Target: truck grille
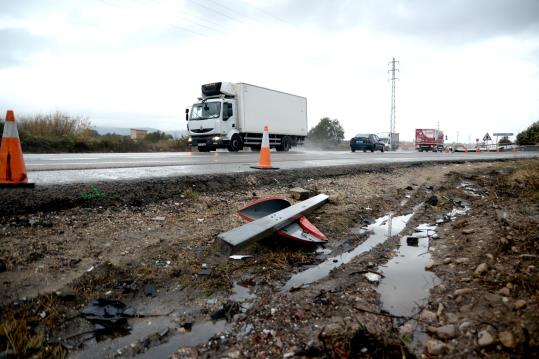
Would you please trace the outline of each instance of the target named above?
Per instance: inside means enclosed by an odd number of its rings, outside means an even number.
[[[209,132],[213,130],[213,128],[205,128],[201,129],[191,129],[191,132],[198,133],[205,133]]]

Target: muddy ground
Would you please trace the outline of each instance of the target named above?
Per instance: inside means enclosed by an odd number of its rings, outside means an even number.
[[[0,224],[0,357],[121,357],[174,358],[411,357],[537,357],[539,332],[538,290],[539,208],[539,160],[520,161],[379,167],[362,170],[325,170],[261,175],[236,175],[225,181],[206,177],[199,183],[194,178],[183,184],[138,188],[132,184],[111,184],[80,189],[41,190],[28,195],[21,206],[10,214],[4,205],[18,202],[12,193],[5,197]],[[329,195],[331,201],[307,216],[330,240],[322,247],[304,246],[275,236],[240,251],[253,257],[234,261],[218,251],[217,234],[245,223],[235,212],[250,201],[276,195],[297,202],[292,196],[294,186]],[[108,306],[109,319],[86,316],[88,304],[97,299]],[[317,281],[306,284],[299,273],[310,270]],[[325,277],[323,267],[336,267]],[[368,247],[373,240],[382,243]],[[420,229],[429,224],[430,232]]]

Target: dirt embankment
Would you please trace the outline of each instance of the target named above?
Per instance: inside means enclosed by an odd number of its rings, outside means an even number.
[[[431,356],[532,356],[537,352],[538,248],[539,161],[515,161],[499,163],[458,164],[360,170],[348,169],[309,171],[300,176],[291,172],[268,175],[226,176],[178,181],[155,181],[93,188],[72,186],[55,192],[50,189],[30,195],[21,214],[9,215],[5,209],[12,199],[4,201],[1,223],[0,272],[0,349],[7,357],[60,357],[69,352],[74,357],[167,357],[179,349],[175,356],[247,358],[256,357],[401,357],[424,352]],[[392,212],[394,217],[408,218],[400,235],[409,235],[420,223],[434,223],[463,202],[468,212],[439,223],[428,247],[430,268],[441,280],[416,308],[422,315],[399,316],[383,310],[378,286],[364,275],[367,271],[384,274],[384,265],[395,256],[400,236],[395,236],[351,259],[315,282],[299,289],[282,290],[291,276],[325,262],[370,240],[370,232],[359,229]],[[331,239],[324,250],[270,238],[245,250],[254,257],[236,262],[216,252],[216,234],[244,223],[235,211],[251,200],[278,195],[289,199],[292,186],[330,194],[330,202],[307,217]],[[122,301],[139,315],[128,320],[130,331],[124,326],[105,331],[80,315],[82,307],[97,298]],[[63,198],[69,202],[56,203],[54,198]]]

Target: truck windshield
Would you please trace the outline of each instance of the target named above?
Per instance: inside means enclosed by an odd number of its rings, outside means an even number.
[[[221,110],[221,102],[207,102],[203,104],[197,104],[192,107],[191,115],[190,120],[202,120],[212,118],[219,118]]]

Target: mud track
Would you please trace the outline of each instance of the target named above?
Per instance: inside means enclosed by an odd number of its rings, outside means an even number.
[[[38,188],[32,192],[2,192],[0,227],[2,242],[0,249],[0,349],[6,357],[165,357],[226,357],[230,358],[275,357],[398,357],[420,355],[454,357],[532,357],[537,354],[538,310],[539,160],[423,165],[348,167],[302,171],[203,177],[137,182]],[[313,193],[328,193],[330,202],[307,217],[331,239],[325,248],[306,247],[277,238],[269,238],[241,252],[254,257],[236,261],[217,252],[216,235],[243,223],[235,211],[253,199],[278,195],[293,201],[290,188],[301,187]],[[414,236],[414,228],[438,222],[435,237],[429,235],[426,250],[417,255],[439,280],[430,292],[412,293],[411,313],[404,315],[389,306],[383,289],[390,276],[390,262],[404,260],[402,236]],[[104,330],[81,316],[80,310],[95,298],[117,299],[133,309],[126,327]],[[286,287],[292,275],[337,260],[373,239],[380,227],[383,241],[309,284]],[[443,217],[459,206],[467,210],[453,218]],[[389,237],[387,217],[395,220]],[[403,219],[398,232],[397,219]]]

